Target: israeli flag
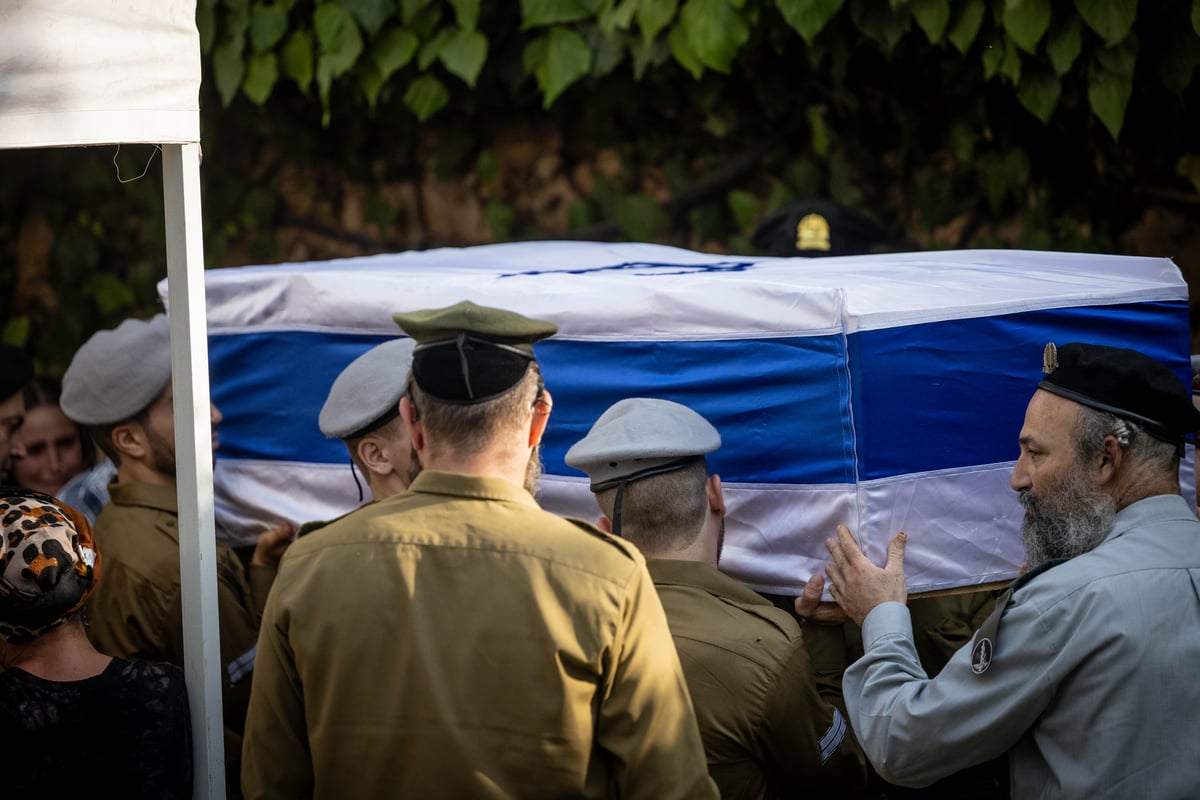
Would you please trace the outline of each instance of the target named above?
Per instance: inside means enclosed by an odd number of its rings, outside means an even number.
[[[883,564],[887,543],[898,530],[907,531],[906,572],[912,594],[1015,578],[1023,559],[1019,530],[1022,511],[1009,482],[1026,405],[1041,376],[1044,345],[1081,341],[1135,348],[1166,363],[1190,384],[1187,285],[1170,259],[1006,250],[927,252],[817,259],[713,255],[659,245],[545,241],[435,250],[326,261],[210,270],[206,273],[212,400],[224,414],[216,480],[218,525],[248,540],[271,520],[309,521],[335,518],[360,504],[344,445],[321,435],[316,420],[331,383],[350,361],[377,343],[403,335],[391,319],[394,312],[446,306],[465,299],[551,321],[560,332],[535,346],[555,406],[542,448],[546,471],[537,495],[545,509],[591,521],[600,515],[584,476],[563,462],[564,454],[613,402],[632,396],[665,398],[691,406],[720,430],[724,446],[709,457],[710,469],[721,476],[729,509],[722,569],[759,591],[793,595],[828,561],[823,541],[847,523],[874,562]]]

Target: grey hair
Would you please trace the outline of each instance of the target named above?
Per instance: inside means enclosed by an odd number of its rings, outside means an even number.
[[[1110,413],[1084,406],[1080,408],[1075,428],[1075,446],[1077,457],[1081,460],[1091,459],[1102,451],[1105,437],[1112,435],[1135,466],[1157,471],[1175,471],[1178,467],[1178,445],[1172,442],[1166,442],[1149,434],[1136,422],[1122,418]]]

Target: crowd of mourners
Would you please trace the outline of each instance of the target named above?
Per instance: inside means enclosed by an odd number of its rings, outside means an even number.
[[[586,476],[596,502],[595,524],[550,513],[538,505],[539,447],[554,407],[534,346],[558,331],[551,322],[467,301],[396,314],[397,336],[352,360],[331,385],[315,426],[345,445],[351,467],[367,486],[362,504],[333,520],[281,520],[247,545],[215,532],[225,791],[230,798],[774,798],[812,796],[880,798],[1196,798],[1200,789],[1200,687],[1189,671],[1200,659],[1200,518],[1181,490],[1180,468],[1200,419],[1189,388],[1165,365],[1136,350],[1084,342],[1052,343],[1030,354],[1029,400],[1010,482],[1024,509],[1025,568],[1004,590],[908,598],[904,568],[905,532],[896,532],[881,566],[866,558],[848,524],[825,532],[828,563],[795,597],[763,595],[721,572],[727,500],[706,457],[723,447],[721,433],[693,408],[656,397],[626,397],[608,408],[566,454],[566,463]],[[98,331],[81,346],[59,383],[40,375],[23,347],[0,345],[0,735],[6,753],[5,796],[64,797],[79,790],[129,798],[190,798],[205,766],[193,763],[193,738],[204,709],[190,708],[185,663],[170,338],[165,314]],[[222,412],[209,404],[215,452]]]

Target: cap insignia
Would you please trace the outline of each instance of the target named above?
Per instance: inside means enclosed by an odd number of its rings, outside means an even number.
[[[810,213],[802,218],[797,225],[796,249],[801,250],[814,250],[827,251],[831,250],[829,223],[825,217],[816,213]]]
[[[1047,374],[1051,373],[1059,367],[1056,345],[1052,342],[1048,342],[1045,346],[1043,356],[1043,372]]]

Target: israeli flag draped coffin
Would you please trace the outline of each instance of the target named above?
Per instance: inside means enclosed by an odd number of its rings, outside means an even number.
[[[330,261],[221,269],[206,272],[212,394],[223,415],[216,483],[217,525],[235,541],[246,541],[271,520],[333,519],[360,504],[344,444],[323,438],[316,421],[328,389],[340,370],[369,347],[402,334],[391,319],[396,311],[446,306],[465,299],[553,321],[560,332],[535,346],[555,405],[541,453],[546,467],[538,495],[545,509],[591,521],[599,515],[584,475],[565,465],[563,456],[611,403],[634,396],[666,398],[693,407],[719,429],[724,445],[709,457],[710,469],[721,476],[728,508],[722,569],[762,592],[794,595],[828,560],[823,540],[847,523],[874,562],[883,564],[888,540],[900,529],[908,533],[906,572],[912,593],[1011,579],[1021,567],[1020,504],[1008,485],[1026,404],[1041,376],[1044,344],[1084,341],[1136,348],[1165,362],[1190,382],[1186,284],[1170,259],[1020,251],[953,251],[819,259],[723,256],[654,245],[546,241],[414,252]]]

